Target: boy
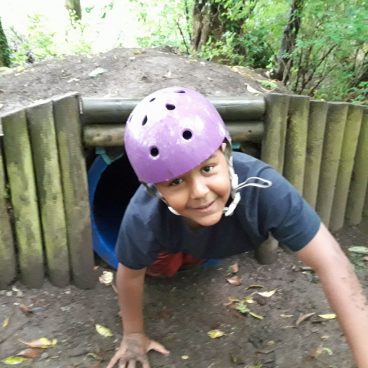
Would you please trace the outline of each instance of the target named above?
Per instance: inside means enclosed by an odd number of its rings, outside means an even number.
[[[330,305],[336,313],[359,368],[368,368],[368,307],[361,288],[349,262],[337,243],[313,210],[287,181],[273,169],[261,161],[241,153],[231,154],[229,133],[216,109],[204,96],[188,88],[170,87],[153,93],[142,100],[133,111],[127,122],[125,136],[125,149],[131,164],[142,185],[134,195],[124,215],[117,243],[117,253],[120,264],[117,273],[117,285],[124,335],[122,344],[106,368],[111,368],[115,366],[133,368],[139,361],[144,368],[150,368],[146,353],[152,349],[164,354],[170,353],[160,344],[150,339],[144,334],[143,313],[143,291],[145,274],[162,275],[173,275],[188,258],[190,262],[212,258],[221,258],[258,248],[271,234],[280,242],[296,252],[299,259],[313,268],[318,275]]]

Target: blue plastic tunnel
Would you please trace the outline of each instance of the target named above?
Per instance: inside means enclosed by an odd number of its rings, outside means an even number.
[[[88,171],[89,197],[91,212],[92,233],[94,250],[110,267],[117,268],[118,262],[114,249],[122,217],[131,197],[135,192],[139,185],[138,180],[129,163],[125,154],[108,165],[100,155],[95,159]]]

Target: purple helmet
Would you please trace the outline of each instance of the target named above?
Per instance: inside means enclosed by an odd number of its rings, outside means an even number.
[[[153,184],[175,178],[189,171],[207,159],[218,149],[225,138],[230,142],[230,136],[220,115],[211,102],[201,94],[189,88],[177,87],[169,87],[152,93],[137,104],[127,121],[124,139],[126,153],[133,168],[140,181],[149,184]]]

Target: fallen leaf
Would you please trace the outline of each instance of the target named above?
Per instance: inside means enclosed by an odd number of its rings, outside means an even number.
[[[233,273],[238,273],[239,271],[239,266],[237,262],[235,263],[234,264],[230,266],[230,272]]]
[[[93,70],[93,71],[89,73],[89,77],[93,77],[91,78],[97,77],[97,76],[107,72],[107,70],[103,68],[99,67]]]
[[[20,303],[19,308],[24,314],[29,314],[33,313],[32,308],[23,304],[21,304]]]
[[[253,284],[249,286],[246,288],[246,290],[258,288],[263,288],[263,286],[258,284]]]
[[[226,279],[227,282],[232,285],[236,286],[240,286],[241,284],[241,278],[237,275],[227,278]]]
[[[96,324],[95,327],[96,327],[96,331],[102,336],[105,337],[109,337],[113,336],[113,334],[111,330],[99,324]]]
[[[315,350],[310,353],[310,356],[315,359],[317,359],[321,354],[325,352],[329,355],[333,355],[332,349],[328,348],[321,346],[320,346],[315,349]]]
[[[255,313],[251,311],[247,312],[253,317],[257,319],[262,320],[264,319],[264,317]]]
[[[235,309],[238,311],[243,314],[245,314],[249,312],[249,308],[248,307],[245,303],[245,301],[241,301],[237,303],[236,302]]]
[[[33,359],[37,358],[42,354],[43,350],[44,349],[38,348],[27,348],[27,349],[20,351],[22,352],[17,353],[17,357],[18,356],[26,358]]]
[[[182,354],[181,359],[186,360],[190,359],[189,358],[189,356],[187,355],[183,355]]]
[[[249,85],[250,84],[245,83],[246,85],[246,87],[248,91],[249,92],[253,94],[259,94],[262,92],[260,91],[259,91]]]
[[[280,317],[283,318],[290,318],[294,316],[295,315],[289,314],[281,314]]]
[[[26,358],[18,356],[10,356],[0,361],[7,365],[15,365],[20,364],[27,360]]]
[[[214,339],[219,338],[225,335],[225,333],[220,330],[216,329],[215,330],[211,330],[207,333],[210,338]]]
[[[353,253],[364,254],[364,255],[368,255],[368,247],[362,246],[352,246],[354,247],[349,247],[348,250]]]
[[[50,339],[43,337],[42,338],[28,342],[27,342],[20,340],[19,341],[24,344],[31,348],[35,348],[46,349],[56,346],[57,342],[57,339],[48,340]]]
[[[275,290],[261,292],[257,292],[257,294],[263,297],[268,298],[272,296],[276,293],[277,289],[273,289]]]
[[[8,327],[9,323],[9,318],[7,318],[3,321],[2,326],[4,329]]]
[[[113,272],[107,271],[103,271],[102,275],[99,278],[99,282],[102,284],[107,285],[111,285],[113,281]]]
[[[332,313],[330,314],[319,314],[318,316],[323,319],[329,320],[334,319],[336,319],[336,314]]]
[[[312,313],[302,314],[301,314],[296,322],[296,326],[299,326],[300,324],[314,315],[316,314],[313,311]]]
[[[252,296],[247,296],[243,298],[243,301],[249,304],[251,304],[255,303],[255,302]]]

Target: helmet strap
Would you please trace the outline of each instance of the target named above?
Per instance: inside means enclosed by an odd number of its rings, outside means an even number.
[[[234,212],[241,198],[240,190],[246,187],[250,186],[262,188],[267,188],[272,186],[272,182],[268,180],[258,177],[250,177],[245,180],[242,183],[238,184],[238,176],[235,172],[233,166],[233,160],[231,156],[228,160],[229,172],[231,187],[231,195],[232,201],[228,206],[224,208],[224,216],[231,216]]]

